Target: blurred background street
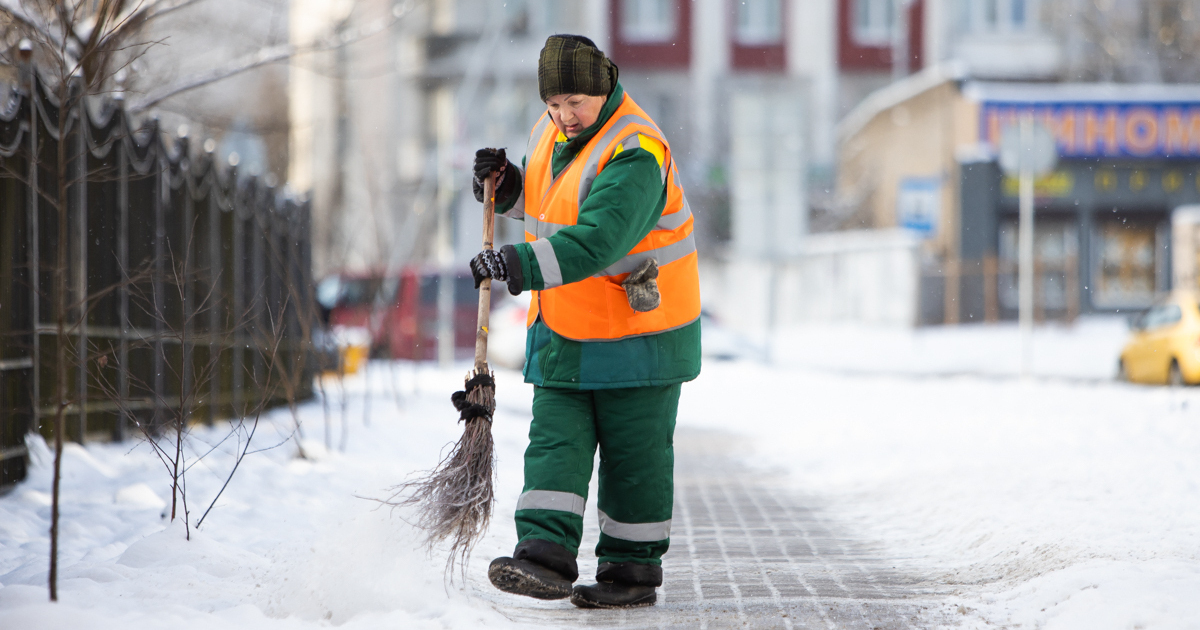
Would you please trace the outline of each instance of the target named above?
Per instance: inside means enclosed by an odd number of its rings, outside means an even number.
[[[470,627],[1191,628],[1200,626],[1196,449],[1200,440],[1200,280],[1200,0],[0,0],[0,618],[20,628],[189,627]],[[683,389],[678,434],[676,525],[659,607],[647,615],[576,612],[561,602],[532,604],[489,589],[482,559],[509,552],[532,394],[522,379],[528,297],[493,295],[489,361],[498,371],[498,514],[463,581],[441,585],[443,557],[425,558],[405,517],[362,501],[437,463],[439,449],[460,434],[448,402],[474,351],[477,295],[466,263],[479,251],[481,207],[470,190],[475,150],[503,146],[517,163],[545,106],[538,98],[537,54],[551,33],[587,35],[620,67],[620,83],[664,131],[693,215],[701,282],[704,373]],[[65,607],[45,605],[55,437],[65,441],[60,579]],[[497,247],[526,238],[520,221],[497,218]],[[583,558],[596,532],[589,503]]]

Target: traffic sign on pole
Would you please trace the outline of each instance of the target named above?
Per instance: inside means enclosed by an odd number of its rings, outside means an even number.
[[[1002,169],[1007,175],[1019,177],[1019,223],[1018,236],[1019,276],[1018,282],[1019,322],[1021,353],[1021,374],[1023,378],[1031,377],[1033,356],[1032,337],[1034,288],[1034,177],[1054,171],[1058,158],[1057,147],[1053,136],[1045,126],[1034,120],[1032,113],[1026,113],[1021,116],[1017,125],[1010,126],[1002,132],[999,161]]]

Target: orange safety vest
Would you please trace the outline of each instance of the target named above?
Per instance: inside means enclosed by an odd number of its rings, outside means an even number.
[[[524,180],[523,210],[526,242],[532,245],[545,282],[545,290],[533,291],[527,324],[531,327],[539,315],[550,329],[564,337],[579,341],[606,341],[658,333],[688,325],[700,317],[700,299],[697,254],[693,232],[694,219],[678,180],[670,149],[661,131],[627,93],[614,114],[556,178],[552,173],[552,159],[559,130],[544,113],[530,136]],[[552,247],[545,239],[559,230],[577,223],[579,209],[596,178],[611,158],[625,149],[644,147],[658,159],[668,199],[657,225],[622,259],[591,277],[564,285]],[[655,258],[659,266],[658,284],[661,300],[659,307],[646,313],[633,311],[621,282],[647,258]]]

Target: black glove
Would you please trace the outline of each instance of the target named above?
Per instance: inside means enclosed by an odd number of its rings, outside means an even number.
[[[469,265],[475,281],[475,288],[478,289],[483,279],[488,278],[502,282],[507,282],[509,278],[507,265],[503,254],[495,250],[484,250],[471,260]]]
[[[493,173],[500,173],[496,186],[495,199],[497,203],[502,203],[508,200],[513,193],[519,189],[521,182],[520,170],[506,158],[505,148],[485,148],[477,151],[473,169],[473,178],[472,185],[473,193],[477,201],[483,202],[483,180]]]
[[[477,151],[473,168],[475,180],[482,181],[493,172],[500,173],[502,180],[508,162],[504,148],[495,149],[491,148],[484,148]]]

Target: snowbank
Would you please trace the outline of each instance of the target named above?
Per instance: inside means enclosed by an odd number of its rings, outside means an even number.
[[[1020,336],[1015,321],[991,324],[966,324],[958,326],[917,328],[853,325],[805,326],[780,330],[771,340],[771,360],[779,364],[855,374],[896,374],[1014,376],[1020,373]],[[1036,327],[1034,333],[1033,372],[1036,376],[1081,379],[1110,379],[1115,376],[1118,354],[1129,334],[1126,321],[1122,316],[1083,316],[1071,325],[1054,322]]]
[[[201,530],[192,529],[189,542],[182,522],[166,519],[171,486],[160,464],[145,444],[67,445],[64,456],[59,605],[46,602],[50,474],[50,451],[37,441],[31,478],[0,500],[0,623],[5,630],[168,628],[307,628],[334,625],[350,628],[507,628],[516,626],[462,586],[443,582],[443,557],[425,555],[413,530],[400,517],[362,497],[381,497],[409,473],[435,465],[439,449],[462,432],[447,395],[462,384],[462,373],[372,365],[372,397],[364,397],[364,379],[348,379],[346,453],[337,450],[342,436],[340,392],[331,384],[332,450],[323,448],[325,414],[320,403],[303,407],[309,460],[296,459],[294,443],[248,456]],[[499,376],[506,407],[498,411],[496,438],[502,457],[500,513],[511,512],[520,488],[520,455],[528,421],[528,390],[513,373]],[[232,461],[232,445],[225,444],[188,473],[189,506],[193,524],[215,494]],[[498,518],[476,555],[486,559],[510,551],[514,536],[511,523]],[[280,443],[290,430],[290,415],[280,411],[265,419],[254,444],[264,448]],[[205,449],[226,435],[228,426],[195,429],[190,449]]]

